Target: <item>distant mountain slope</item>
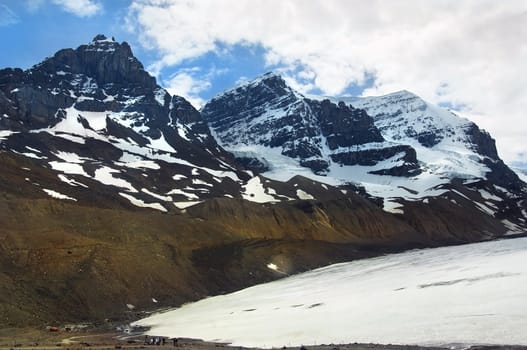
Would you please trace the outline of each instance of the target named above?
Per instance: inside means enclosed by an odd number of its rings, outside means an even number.
[[[525,185],[518,178],[500,159],[493,139],[486,131],[482,130],[474,123],[451,112],[428,103],[412,93],[405,91],[400,91],[386,96],[359,98],[331,98],[335,101],[344,101],[364,110],[375,119],[375,124],[388,141],[410,144],[417,151],[419,160],[423,162],[429,168],[430,172],[451,178],[490,178],[498,185],[520,192],[525,189]]]

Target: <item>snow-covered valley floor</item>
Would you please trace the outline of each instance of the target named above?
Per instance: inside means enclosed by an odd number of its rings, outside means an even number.
[[[460,344],[527,344],[527,237],[458,246],[419,250],[334,265],[243,290],[227,295],[213,297],[138,321],[136,325],[152,327],[148,334],[197,338],[246,346],[277,347],[307,344],[367,342],[382,343],[431,345]]]

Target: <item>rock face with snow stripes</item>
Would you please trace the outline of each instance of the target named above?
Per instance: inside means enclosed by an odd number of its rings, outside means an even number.
[[[423,161],[430,163],[425,154],[430,150],[437,153],[435,165],[439,172],[450,177],[482,175],[497,185],[507,188],[517,194],[521,193],[525,185],[512,170],[507,167],[499,157],[494,140],[486,131],[480,129],[476,124],[458,116],[451,112],[428,103],[417,96],[407,91],[403,91],[379,97],[355,98],[337,98],[333,100],[343,100],[359,108],[365,109],[374,119],[376,124],[388,141],[410,144],[423,154]],[[478,174],[474,168],[479,168],[483,171]],[[441,159],[445,165],[439,164]]]
[[[308,103],[292,89],[286,85],[282,78],[270,72],[258,80],[226,92],[208,103],[202,110],[202,114],[218,134],[223,144],[235,151],[235,145],[244,144],[258,144],[272,148],[280,148],[282,154],[290,157],[303,159],[317,171],[324,171],[327,165],[321,154],[320,126]],[[243,132],[239,128],[247,128],[250,132]],[[238,153],[242,158],[243,154]]]

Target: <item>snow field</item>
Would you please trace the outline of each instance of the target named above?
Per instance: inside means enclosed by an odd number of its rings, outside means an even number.
[[[226,295],[209,298],[138,321],[134,325],[152,327],[147,334],[174,337],[190,337],[219,342],[229,342],[236,346],[274,347],[353,342],[433,345],[458,344],[527,344],[527,264],[527,237],[459,246],[419,250],[334,265]],[[268,268],[280,270],[280,266],[274,264]]]

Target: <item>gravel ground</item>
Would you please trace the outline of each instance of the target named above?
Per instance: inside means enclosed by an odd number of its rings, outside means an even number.
[[[229,350],[244,350],[249,348],[237,347],[232,347],[227,344],[212,343],[194,339],[180,338],[175,346],[173,340],[165,338],[165,344],[155,345],[145,344],[145,339],[147,343],[154,337],[146,337],[141,334],[126,334],[121,332],[89,329],[68,332],[63,330],[52,332],[48,330],[22,329],[1,329],[0,334],[0,350],[33,349],[62,349],[66,350],[81,349],[164,349],[193,350],[218,350],[222,348]],[[300,347],[291,347],[286,349],[295,350],[421,350],[437,350],[468,349],[460,345],[453,345],[446,347],[425,347],[405,345],[360,344],[354,343],[352,344],[333,344],[307,345]],[[467,348],[471,350],[527,350],[527,346],[501,345],[479,345]],[[254,347],[249,350],[260,350]]]

